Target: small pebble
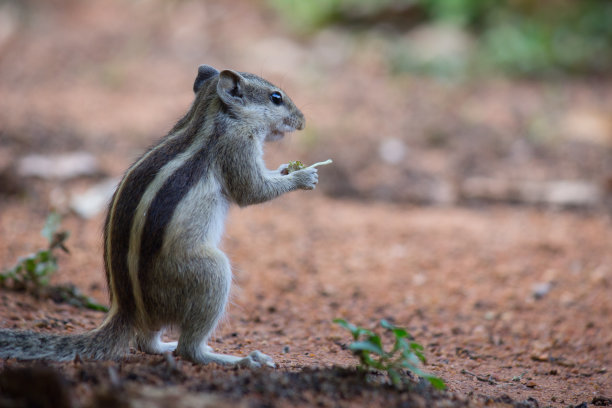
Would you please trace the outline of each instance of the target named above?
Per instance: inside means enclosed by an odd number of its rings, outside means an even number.
[[[532,288],[532,296],[536,299],[541,299],[549,293],[552,287],[552,283],[550,282],[544,282],[542,283],[538,283],[533,285]]]

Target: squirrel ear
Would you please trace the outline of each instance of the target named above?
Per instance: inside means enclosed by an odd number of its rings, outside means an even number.
[[[206,65],[200,65],[198,69],[198,73],[194,83],[193,88],[194,93],[197,93],[200,89],[205,81],[218,74],[220,72],[213,67]]]
[[[227,103],[235,102],[238,99],[242,99],[244,87],[244,79],[238,72],[231,70],[224,70],[218,75],[220,75],[217,87],[217,92],[223,101]]]

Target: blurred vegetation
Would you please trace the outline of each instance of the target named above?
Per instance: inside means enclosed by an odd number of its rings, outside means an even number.
[[[309,35],[329,26],[341,26],[356,30],[377,29],[390,36],[392,40],[408,36],[408,41],[401,41],[389,55],[392,68],[397,71],[421,71],[429,73],[454,74],[458,73],[503,72],[517,75],[540,76],[555,74],[577,74],[604,73],[612,68],[612,0],[551,0],[547,1],[529,0],[418,0],[268,0],[269,4],[287,20],[295,30],[302,34]],[[423,62],[414,57],[410,48],[410,32],[426,25],[435,26],[449,26],[462,32],[474,43],[464,62],[445,57]]]
[[[107,312],[107,307],[97,303],[90,298],[84,295],[73,285],[50,285],[50,276],[59,269],[57,251],[61,250],[70,253],[64,244],[69,237],[69,231],[60,231],[61,217],[58,213],[50,213],[40,234],[49,241],[47,248],[41,249],[36,252],[20,258],[15,266],[5,271],[0,273],[0,287],[17,291],[25,291],[38,298],[50,298],[59,303],[68,303],[78,307]]]

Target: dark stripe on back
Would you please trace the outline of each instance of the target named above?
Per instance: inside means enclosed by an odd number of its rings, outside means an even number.
[[[114,276],[118,300],[121,308],[125,307],[134,308],[134,303],[132,286],[129,276],[127,256],[129,249],[130,236],[133,219],[136,209],[149,185],[157,174],[158,170],[187,148],[193,141],[193,135],[184,134],[175,141],[171,141],[169,146],[153,150],[151,154],[131,172],[123,182],[122,194],[117,198],[114,211],[111,242],[111,249],[112,253],[111,266]]]
[[[151,150],[148,157],[129,172],[120,185],[122,189],[120,196],[116,198],[114,214],[112,221],[111,251],[112,251],[110,271],[107,264],[107,281],[111,280],[108,274],[113,271],[117,299],[119,306],[119,310],[124,310],[134,311],[135,303],[132,285],[129,274],[127,255],[128,255],[132,223],[136,209],[148,187],[161,169],[179,154],[187,149],[195,140],[198,131],[204,124],[206,108],[212,99],[207,97],[204,108],[196,112],[190,111],[185,117],[200,113],[197,121],[181,135],[169,141],[162,148],[157,145]],[[109,231],[110,213],[106,220],[104,253],[105,263],[107,258],[107,247],[106,243],[109,238]],[[178,123],[173,130],[177,131]],[[179,123],[184,122],[184,117]],[[172,132],[166,137],[171,137]]]
[[[139,260],[138,276],[140,283],[145,282],[155,257],[159,253],[162,246],[166,230],[179,203],[188,194],[192,187],[206,175],[212,162],[211,153],[220,137],[225,132],[223,121],[215,123],[214,132],[201,149],[195,153],[178,169],[168,178],[153,200],[147,212],[147,216],[142,233]]]

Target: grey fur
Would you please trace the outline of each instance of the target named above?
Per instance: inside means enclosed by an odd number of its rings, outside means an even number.
[[[284,164],[276,170],[267,170],[263,160],[263,145],[265,141],[278,140],[286,132],[304,129],[304,116],[282,90],[256,75],[227,70],[220,72],[209,66],[201,66],[194,84],[195,100],[188,113],[179,121],[168,135],[152,148],[127,171],[111,202],[105,228],[105,264],[111,295],[111,310],[104,323],[95,331],[68,336],[0,330],[0,356],[5,358],[67,360],[79,355],[84,358],[99,359],[117,358],[126,353],[130,339],[144,352],[159,353],[174,350],[182,357],[195,362],[245,365],[253,367],[274,364],[271,358],[256,350],[244,358],[213,353],[206,343],[226,308],[231,284],[231,268],[228,258],[218,249],[229,205],[233,202],[243,206],[260,203],[297,189],[314,189],[318,180],[317,169],[307,168],[283,176]],[[181,331],[178,344],[160,342],[161,332],[171,325]],[[278,94],[273,102],[270,96],[274,92],[282,94],[282,103],[278,104]]]

